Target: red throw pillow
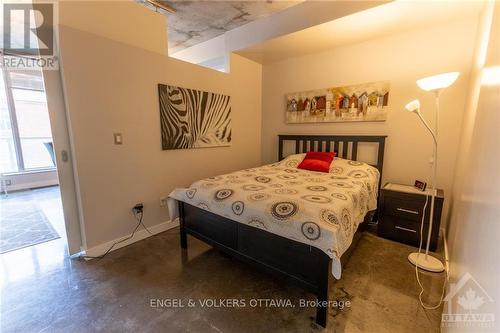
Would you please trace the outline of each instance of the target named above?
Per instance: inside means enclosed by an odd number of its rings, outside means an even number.
[[[335,152],[307,152],[304,159],[298,166],[299,169],[302,169],[327,173],[328,173],[331,164],[335,156]]]

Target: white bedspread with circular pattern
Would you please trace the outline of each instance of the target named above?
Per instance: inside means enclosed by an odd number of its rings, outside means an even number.
[[[348,248],[359,225],[368,211],[376,209],[380,171],[366,163],[337,158],[332,162],[329,173],[324,173],[304,170],[296,168],[306,154],[297,154],[289,156],[280,162],[255,168],[247,169],[194,182],[189,188],[176,188],[169,196],[168,206],[172,221],[178,217],[177,199],[181,201],[230,219],[290,239],[319,248],[332,258],[332,272],[335,278],[339,279],[341,275],[340,257]]]

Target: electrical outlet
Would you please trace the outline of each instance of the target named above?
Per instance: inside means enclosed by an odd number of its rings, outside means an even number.
[[[135,213],[133,214],[143,213],[144,207],[143,203],[139,203],[135,204],[133,208],[132,207],[132,211]]]
[[[167,198],[165,195],[164,197],[160,197],[160,207],[166,207],[167,205]]]

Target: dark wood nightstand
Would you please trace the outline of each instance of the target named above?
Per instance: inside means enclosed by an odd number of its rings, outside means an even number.
[[[378,236],[386,238],[418,247],[420,240],[420,231],[422,215],[426,199],[426,195],[429,195],[428,203],[425,211],[425,215],[423,235],[423,250],[426,246],[431,204],[430,189],[423,192],[411,185],[405,185],[390,183],[386,183],[381,190],[379,203]],[[441,216],[444,198],[444,191],[438,188],[435,202],[433,224],[430,245],[430,250],[435,252],[437,245]]]

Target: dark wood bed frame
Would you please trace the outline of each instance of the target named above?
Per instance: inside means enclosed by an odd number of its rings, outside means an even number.
[[[211,245],[224,253],[248,263],[266,271],[273,275],[296,283],[317,296],[318,303],[327,302],[332,260],[322,251],[312,246],[288,239],[232,220],[179,201],[180,241],[182,249],[187,249],[187,233]],[[368,142],[378,144],[377,162],[374,166],[382,173],[385,141],[386,136],[339,136],[317,135],[279,135],[278,158],[283,160],[284,141],[291,141],[295,143],[294,154],[309,151],[335,151],[339,157],[356,160],[357,156],[358,144]],[[366,215],[364,221],[359,227],[348,250],[341,257],[342,266],[346,263],[356,245],[367,222],[374,218],[375,210]],[[327,323],[328,306],[318,305],[316,311],[316,323],[324,327]]]

